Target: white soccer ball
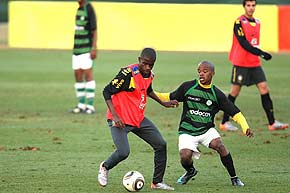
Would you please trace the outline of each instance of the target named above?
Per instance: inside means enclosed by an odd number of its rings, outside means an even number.
[[[145,180],[143,176],[140,172],[136,171],[130,171],[126,173],[123,178],[123,185],[127,191],[132,192],[140,191],[143,187],[145,182]]]

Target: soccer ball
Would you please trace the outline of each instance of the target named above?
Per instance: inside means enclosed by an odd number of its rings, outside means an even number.
[[[123,185],[127,191],[132,192],[139,191],[143,188],[145,181],[145,180],[143,176],[140,172],[136,171],[130,171],[126,173],[123,178]]]

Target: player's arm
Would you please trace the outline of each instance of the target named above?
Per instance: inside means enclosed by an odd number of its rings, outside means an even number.
[[[132,84],[131,80],[134,78],[132,78],[131,69],[129,68],[124,68],[120,70],[120,71],[110,83],[106,86],[105,87],[103,91],[103,96],[108,107],[111,113],[112,113],[113,119],[114,122],[117,127],[121,128],[125,127],[124,123],[123,122],[120,118],[118,114],[117,114],[114,106],[112,102],[112,95],[116,94],[122,91],[129,91],[135,88],[130,88],[132,87],[131,83]]]
[[[253,133],[248,124],[245,118],[241,112],[240,112],[236,114],[232,117],[234,121],[235,121],[241,126],[243,133],[250,137],[253,137]]]
[[[182,102],[184,101],[185,93],[193,84],[194,86],[193,79],[192,81],[188,81],[181,84],[177,89],[172,92],[168,93],[162,93],[154,91],[155,93],[161,100],[166,101],[173,100],[177,100],[178,102]]]
[[[272,57],[269,53],[262,51],[262,50],[251,45],[248,41],[245,36],[244,31],[241,24],[241,21],[239,19],[235,21],[234,28],[234,34],[238,41],[241,46],[242,47],[249,52],[255,55],[256,55],[260,56],[266,60],[272,59],[270,58]]]
[[[178,106],[178,102],[175,100],[170,100],[169,97],[169,93],[162,93],[153,91],[152,86],[152,85],[151,83],[147,90],[147,95],[154,100],[160,104],[168,108],[171,107],[171,108],[176,107]]]
[[[248,124],[245,118],[238,107],[233,104],[225,95],[224,93],[215,87],[216,94],[221,111],[222,110],[233,118],[234,122],[235,121],[241,126],[243,133],[250,137],[254,136],[253,135],[253,133]]]
[[[118,93],[122,91],[130,91],[130,90],[135,88],[134,85],[132,87],[133,76],[132,78],[131,69],[129,68],[122,68],[112,81],[107,85],[105,87],[103,91],[103,95],[105,100],[107,100],[111,99],[111,96]]]
[[[163,93],[155,91],[153,92],[163,101],[169,101],[170,99],[170,93]]]
[[[97,57],[97,24],[96,15],[94,9],[91,5],[92,4],[88,4],[87,10],[88,10],[89,19],[89,23],[92,37],[92,46],[90,54],[91,54],[91,58],[94,59]]]

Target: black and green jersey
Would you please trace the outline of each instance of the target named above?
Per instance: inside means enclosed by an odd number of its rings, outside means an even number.
[[[179,134],[186,133],[195,136],[201,135],[208,131],[210,128],[214,127],[214,119],[216,114],[219,110],[223,110],[226,113],[232,116],[241,111],[230,101],[228,99],[223,92],[214,85],[212,85],[209,87],[205,87],[199,84],[198,80],[193,80],[185,82],[177,88],[174,92],[170,93],[170,99],[173,100],[175,99],[180,102],[183,102],[183,110],[179,127]]]
[[[75,30],[74,41],[74,45],[73,54],[77,55],[90,52],[92,48],[93,38],[93,36],[92,31],[96,30],[97,27],[96,22],[96,18],[94,10],[91,4],[90,3],[86,3],[83,7],[79,7],[77,11],[76,17]]]

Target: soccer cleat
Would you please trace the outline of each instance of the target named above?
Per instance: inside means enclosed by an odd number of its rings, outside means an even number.
[[[220,129],[223,131],[235,131],[239,129],[233,125],[230,121],[228,121],[223,124],[220,124]]]
[[[108,177],[109,171],[103,166],[104,162],[102,162],[99,167],[98,180],[99,184],[104,187],[105,186],[106,186],[108,181]]]
[[[174,189],[174,188],[170,186],[163,182],[162,182],[155,184],[151,183],[151,189],[154,189],[167,190],[173,191]]]
[[[72,112],[70,113],[77,114],[85,112],[85,109],[79,108],[78,106],[76,107],[70,111]]]
[[[87,108],[86,108],[84,112],[87,114],[94,114],[95,112],[95,110]]]
[[[268,129],[271,131],[279,130],[283,130],[289,127],[289,125],[285,123],[282,123],[276,120],[275,121],[272,125],[268,125]]]
[[[244,185],[244,184],[238,177],[235,177],[231,178],[232,185],[234,186],[243,187]]]
[[[185,184],[191,179],[198,173],[198,171],[194,169],[193,171],[187,172],[185,173],[180,177],[179,178],[177,181],[177,183],[183,185]]]

